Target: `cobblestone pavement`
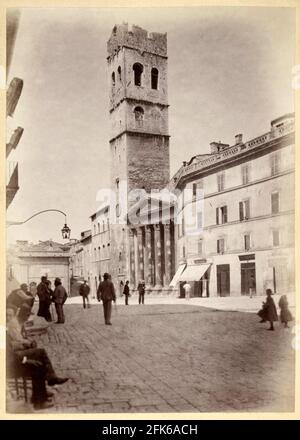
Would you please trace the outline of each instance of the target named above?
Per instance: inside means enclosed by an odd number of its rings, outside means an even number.
[[[113,311],[112,326],[104,325],[102,305],[96,304],[85,310],[78,304],[65,305],[66,321],[65,325],[52,325],[47,333],[37,338],[39,346],[45,347],[59,375],[70,377],[69,381],[55,390],[54,407],[46,412],[67,413],[124,413],[128,412],[147,413],[187,412],[294,411],[294,351],[292,347],[292,329],[284,329],[277,323],[275,332],[266,331],[267,325],[258,323],[258,316],[249,313],[218,311],[185,304],[179,305],[119,305]],[[9,402],[8,412],[33,411],[29,405],[23,409]]]

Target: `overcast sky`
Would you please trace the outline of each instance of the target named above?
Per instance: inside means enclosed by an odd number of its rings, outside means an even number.
[[[53,208],[65,211],[68,215],[68,223],[72,230],[72,238],[79,237],[80,232],[90,227],[90,216],[97,209],[96,194],[98,189],[109,186],[109,147],[108,82],[106,76],[106,43],[115,24],[125,22],[138,25],[152,32],[168,32],[168,56],[169,124],[171,164],[172,175],[185,160],[196,154],[209,152],[209,142],[220,140],[233,145],[235,133],[243,133],[245,141],[268,131],[271,120],[287,112],[294,111],[293,92],[291,86],[291,69],[294,64],[295,38],[295,17],[293,8],[219,7],[201,7],[197,8],[115,8],[105,9],[81,8],[27,8],[22,10],[20,24],[9,76],[24,79],[24,88],[15,113],[15,123],[25,128],[18,147],[9,159],[19,161],[19,190],[7,212],[8,220],[23,220],[39,210]],[[60,230],[63,225],[63,217],[55,213],[41,215],[26,225],[8,228],[8,240],[25,239],[32,241],[52,239],[62,242]]]

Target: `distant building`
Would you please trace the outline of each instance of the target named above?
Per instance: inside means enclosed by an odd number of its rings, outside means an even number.
[[[106,204],[91,216],[91,230],[90,265],[90,286],[92,295],[95,296],[97,291],[98,286],[105,272],[111,273],[111,239],[110,216],[110,208]]]
[[[182,166],[171,180],[170,188],[184,190],[189,189],[191,196],[184,204],[177,231],[177,272],[172,283],[187,281],[191,282],[194,296],[208,296],[249,295],[251,286],[261,296],[268,287],[279,294],[294,291],[294,149],[295,137],[294,114],[288,114],[271,122],[270,131],[244,143],[241,134],[237,135],[235,144],[231,146],[217,142],[211,143],[211,155],[197,155]],[[203,206],[193,219],[193,225],[190,220],[192,211],[201,198]]]
[[[79,288],[81,283],[86,279],[90,286],[92,278],[91,251],[91,230],[87,230],[81,233],[81,240],[75,240],[69,243],[70,247],[70,258],[69,262],[70,266],[70,276],[71,296],[75,296],[79,295]]]
[[[28,243],[27,241],[19,241],[8,249],[7,256],[7,293],[21,284],[33,282],[39,283],[42,276],[47,276],[52,283],[53,288],[55,278],[60,277],[64,286],[68,292],[70,288],[69,267],[70,247],[65,245],[48,240],[37,244]]]

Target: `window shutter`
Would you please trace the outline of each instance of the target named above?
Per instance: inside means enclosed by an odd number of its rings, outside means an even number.
[[[273,214],[275,214],[279,212],[279,194],[277,193],[273,193],[271,196],[272,213]]]
[[[240,221],[244,220],[244,213],[243,206],[243,202],[239,202],[239,211]]]
[[[227,206],[224,206],[224,223],[227,223]]]
[[[216,224],[219,225],[219,208],[216,208]]]
[[[246,200],[245,203],[245,214],[247,219],[251,218],[250,217],[250,204],[249,200]]]
[[[221,239],[220,242],[220,246],[221,244],[220,249],[221,253],[224,253],[224,239]]]

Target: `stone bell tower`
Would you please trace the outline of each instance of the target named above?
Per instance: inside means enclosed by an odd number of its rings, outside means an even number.
[[[107,52],[108,72],[110,96],[109,105],[111,131],[110,136],[111,166],[111,187],[116,195],[116,213],[118,219],[120,184],[126,182],[128,194],[131,190],[144,189],[148,194],[152,190],[161,190],[169,183],[170,173],[168,119],[167,77],[167,35],[159,33],[149,33],[145,30],[137,26],[130,27],[126,24],[114,26],[110,39],[107,44]],[[123,279],[129,279],[129,272],[128,225],[112,225],[111,232],[111,247],[112,275]]]
[[[128,190],[144,188],[148,193],[152,189],[161,189],[169,182],[169,146],[168,123],[167,76],[167,34],[150,33],[134,25],[131,30],[126,23],[122,25],[115,26],[107,45],[108,53],[108,67],[110,86],[110,106],[111,130],[110,141],[112,165],[112,188],[117,188],[117,182],[126,179],[128,183]]]

